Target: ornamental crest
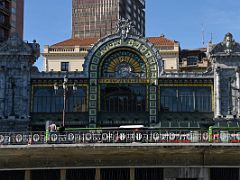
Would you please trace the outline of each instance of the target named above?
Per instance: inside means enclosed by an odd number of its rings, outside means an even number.
[[[233,48],[236,44],[234,39],[233,41],[233,37],[231,33],[227,33],[225,36],[223,41],[222,44],[225,48],[224,52],[227,54],[231,54],[233,50]]]
[[[235,55],[240,55],[240,44],[234,41],[236,40],[233,39],[233,35],[231,33],[227,33],[224,38],[224,40],[220,43],[214,46],[212,50],[210,51],[210,55],[217,56],[229,56],[234,54]]]
[[[119,21],[117,25],[117,31],[120,35],[122,38],[122,39],[126,39],[128,36],[128,35],[133,28],[135,26],[133,26],[131,21],[128,19],[121,18],[123,19],[119,19]]]

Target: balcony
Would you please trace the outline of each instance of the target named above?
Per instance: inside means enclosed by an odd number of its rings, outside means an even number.
[[[11,26],[9,22],[0,22],[0,27],[1,27],[7,30],[10,30]]]
[[[10,16],[10,11],[9,7],[8,7],[5,5],[1,3],[0,4],[0,12],[4,13],[6,15]]]

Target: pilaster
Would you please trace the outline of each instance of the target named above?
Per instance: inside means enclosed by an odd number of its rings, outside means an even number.
[[[60,172],[60,180],[66,180],[66,169],[61,169]]]
[[[237,117],[240,117],[240,67],[238,67],[236,71],[236,86],[237,94],[236,92],[237,98]]]
[[[24,180],[31,180],[31,171],[29,170],[25,170],[25,173]]]
[[[215,79],[214,83],[215,91],[215,118],[221,117],[221,91],[220,84],[221,86],[220,76],[221,68],[219,67],[217,67],[215,71]]]
[[[100,168],[96,168],[95,180],[100,180]]]
[[[135,168],[130,168],[130,180],[135,180]]]

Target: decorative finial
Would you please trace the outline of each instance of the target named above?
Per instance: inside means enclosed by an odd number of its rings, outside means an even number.
[[[161,32],[160,37],[165,37],[165,35],[166,34],[162,33]]]
[[[119,21],[117,25],[117,31],[123,39],[126,39],[129,33],[134,26],[133,26],[131,21],[128,19],[121,18],[123,19],[119,19]]]
[[[233,35],[231,33],[227,33],[225,36],[223,41],[222,44],[225,48],[225,51],[224,52],[230,55],[231,54],[233,50],[233,46],[235,45],[235,41],[233,39]]]

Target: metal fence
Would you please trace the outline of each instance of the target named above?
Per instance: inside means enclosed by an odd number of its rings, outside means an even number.
[[[15,145],[38,144],[68,144],[91,143],[154,143],[240,143],[240,130],[233,130],[229,131],[216,129],[218,130],[205,131],[195,130],[100,130],[66,131],[62,133],[58,132],[4,132],[0,133],[0,145]]]

